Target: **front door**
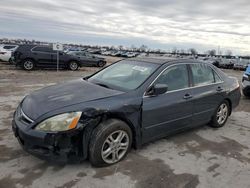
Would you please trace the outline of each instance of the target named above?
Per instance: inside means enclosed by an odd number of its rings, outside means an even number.
[[[181,64],[177,65],[173,65],[165,69],[165,70],[157,79],[153,84],[165,84],[169,87],[166,93],[156,96],[144,96],[143,100],[142,115],[143,138],[143,142],[147,142],[153,139],[165,136],[173,132],[184,128],[192,123],[192,111],[194,106],[191,93],[192,93],[192,89],[190,88],[190,84],[188,70],[186,64]]]

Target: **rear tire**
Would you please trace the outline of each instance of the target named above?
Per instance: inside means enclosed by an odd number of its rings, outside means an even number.
[[[76,61],[72,61],[70,62],[69,63],[68,67],[71,71],[75,71],[78,70],[79,66],[77,62]]]
[[[22,68],[27,71],[29,71],[34,70],[35,66],[35,62],[34,61],[30,59],[27,59],[23,61],[22,64]]]
[[[107,63],[104,61],[99,61],[97,64],[98,67],[102,67]]]
[[[106,121],[101,123],[100,124],[93,132],[93,133],[91,137],[89,148],[89,159],[92,165],[95,166],[99,167],[111,165],[116,163],[120,161],[125,158],[127,154],[131,147],[132,141],[132,133],[130,128],[127,124],[122,121],[114,119],[110,119]]]
[[[244,95],[244,96],[249,97],[250,97],[250,88],[249,91],[243,89],[242,91]]]
[[[218,128],[223,127],[227,121],[228,118],[230,113],[230,106],[227,100],[224,100],[217,108],[212,118],[210,125],[211,127]]]

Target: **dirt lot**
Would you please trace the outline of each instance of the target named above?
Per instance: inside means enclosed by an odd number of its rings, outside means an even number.
[[[38,70],[31,72],[27,72],[18,70],[14,67],[0,62],[0,188],[27,187],[63,187],[67,188],[76,187],[140,187],[144,188],[149,187],[167,187],[172,188],[181,187],[190,188],[194,187],[205,188],[223,188],[227,187],[234,188],[250,188],[250,114],[250,100],[243,97],[238,108],[234,111],[225,127],[218,129],[214,129],[206,126],[154,142],[146,145],[141,150],[132,150],[125,160],[115,165],[105,168],[94,168],[86,161],[80,164],[58,166],[38,159],[24,152],[13,135],[11,129],[11,123],[12,115],[17,105],[24,96],[30,92],[51,84],[85,76],[97,70],[97,68],[83,68],[77,72],[65,71],[57,72],[53,70]],[[230,75],[235,76],[240,80],[242,75],[241,71],[225,70]],[[110,58],[109,63],[116,59]]]

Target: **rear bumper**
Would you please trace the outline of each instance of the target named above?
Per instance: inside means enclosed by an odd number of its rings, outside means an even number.
[[[48,133],[34,130],[25,124],[21,122],[17,119],[15,115],[12,121],[12,129],[15,135],[23,149],[27,152],[41,159],[53,162],[59,163],[78,162],[84,159],[82,153],[82,131],[77,130],[60,133]]]
[[[231,100],[232,109],[236,108],[239,104],[241,96],[241,92],[239,87],[234,90],[230,92],[229,96],[230,102]]]

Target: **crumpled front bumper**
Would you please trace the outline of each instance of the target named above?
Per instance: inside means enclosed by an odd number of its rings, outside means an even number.
[[[84,160],[83,149],[83,136],[83,129],[77,129],[70,131],[61,132],[55,133],[48,133],[34,130],[31,127],[19,120],[15,112],[14,118],[12,121],[12,128],[15,135],[23,149],[29,153],[38,157],[39,158],[49,161],[61,163],[76,162]]]

